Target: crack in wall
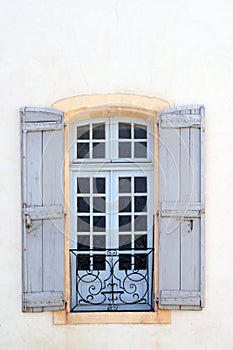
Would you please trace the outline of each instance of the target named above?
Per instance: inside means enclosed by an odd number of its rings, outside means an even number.
[[[87,89],[89,89],[89,86],[87,78],[82,66],[81,62],[79,65],[80,66],[80,70],[86,85]]]

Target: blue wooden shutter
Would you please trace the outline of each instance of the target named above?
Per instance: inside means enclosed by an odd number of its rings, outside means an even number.
[[[159,117],[159,217],[159,290],[158,301],[160,309],[201,310],[204,305],[204,211],[204,107],[199,105],[188,105],[161,111]]]
[[[64,155],[63,142],[64,127],[63,120],[63,112],[46,108],[26,108],[21,108],[21,125],[22,173],[22,200],[23,250],[23,311],[35,312],[37,311],[60,310],[64,309],[64,237],[63,186],[63,153]]]

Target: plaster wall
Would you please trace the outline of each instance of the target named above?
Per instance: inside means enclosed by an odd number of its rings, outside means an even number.
[[[226,350],[233,349],[233,281],[232,276],[233,256],[232,252],[233,240],[233,144],[232,140],[233,118],[232,92],[233,88],[233,6],[231,0],[165,0],[161,1],[147,0],[38,0],[0,0],[0,111],[0,148],[1,152],[0,171],[0,265],[1,269],[0,308],[0,349],[64,350],[116,349],[154,349],[164,350],[189,349],[210,350],[219,348]],[[79,94],[112,93],[119,92],[161,97],[173,104],[203,103],[206,107],[206,299],[206,308],[201,312],[172,312],[172,323],[168,325],[105,325],[53,326],[52,313],[26,314],[21,313],[21,241],[20,184],[19,107],[28,105],[37,106],[49,106],[57,100]]]

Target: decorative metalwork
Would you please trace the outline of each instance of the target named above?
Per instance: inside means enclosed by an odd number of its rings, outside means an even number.
[[[74,249],[70,249],[70,253],[72,272],[72,279],[76,279],[71,284],[71,312],[88,311],[148,311],[153,310],[153,249],[133,250],[122,250],[110,249],[103,251],[90,250],[88,251],[81,251]]]

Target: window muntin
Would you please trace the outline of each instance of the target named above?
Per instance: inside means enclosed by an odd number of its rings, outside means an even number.
[[[109,191],[106,190],[109,188],[109,180],[107,172],[78,172],[72,172],[71,183],[71,220],[72,224],[71,233],[71,247],[76,248],[83,251],[87,249],[106,249],[106,231],[109,226],[109,218],[107,215],[107,203],[109,203]],[[100,242],[102,245],[100,248]]]
[[[119,122],[118,127],[119,142],[118,147],[118,158],[147,158],[147,126],[142,124]]]
[[[71,311],[106,311],[117,310],[122,311],[133,310],[146,311],[153,310],[153,219],[153,173],[152,152],[153,148],[151,124],[140,120],[135,121],[131,119],[110,117],[92,122],[84,121],[74,124],[70,134],[74,136],[76,131],[77,139],[72,148],[73,159],[70,164],[71,202],[72,213],[71,218],[71,277]],[[106,152],[104,158],[93,158],[93,144],[96,139],[104,144]],[[119,157],[119,145],[125,142],[130,142],[130,158]],[[79,143],[88,143],[89,152],[85,157],[81,158],[76,157]],[[144,142],[144,157],[140,158],[135,157],[138,142]],[[135,287],[135,294],[131,289]],[[129,276],[133,276],[133,282]]]
[[[77,141],[76,148],[77,146],[77,151],[76,155],[77,159],[94,159],[101,158],[99,159],[105,158],[106,154],[105,129],[105,123],[92,123],[88,124],[77,126]]]
[[[72,162],[82,163],[83,161],[88,162],[126,162],[130,161],[139,162],[153,162],[153,127],[152,123],[140,120],[135,121],[133,118],[124,118],[110,117],[95,120],[83,121],[74,124],[71,131],[71,139],[73,143],[71,151],[72,157]]]

